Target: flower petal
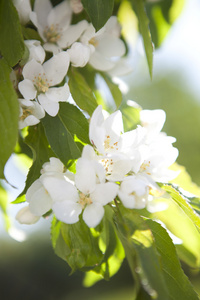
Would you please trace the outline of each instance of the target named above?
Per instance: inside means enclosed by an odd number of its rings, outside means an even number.
[[[52,200],[50,196],[39,179],[38,179],[31,185],[27,191],[26,195],[26,199],[28,203],[29,201],[29,206],[31,213],[37,216],[41,216],[50,210],[52,206]]]
[[[53,101],[49,99],[46,95],[47,94],[41,94],[38,96],[38,100],[44,109],[49,115],[53,117],[56,116],[59,110],[59,103]]]
[[[81,205],[72,201],[63,201],[61,202],[55,202],[53,205],[53,210],[57,219],[67,224],[73,224],[79,221],[79,216],[82,211],[82,209]]]
[[[67,1],[62,1],[62,2],[54,7],[50,12],[48,16],[47,21],[49,27],[52,25],[58,25],[59,28],[63,30],[69,26],[71,21],[71,17],[72,13],[71,8]]]
[[[65,200],[73,202],[77,202],[79,198],[77,189],[74,185],[70,183],[65,179],[64,175],[60,174],[48,175],[48,173],[44,173],[46,174],[41,175],[40,179],[44,186],[46,190],[47,190],[54,202],[58,202],[65,201]]]
[[[76,169],[75,182],[77,187],[81,192],[85,194],[89,194],[93,191],[94,191],[96,183],[96,176],[94,167],[92,161],[86,160],[88,159],[79,158],[76,165]]]
[[[88,226],[88,227],[93,228],[97,226],[101,221],[103,217],[104,213],[104,209],[102,205],[98,203],[94,203],[89,205],[85,208],[85,209],[83,213],[83,219]]]
[[[25,65],[23,69],[23,72],[22,73],[24,77],[24,79],[28,79],[32,81],[37,77],[42,74],[44,73],[44,69],[43,66],[34,59],[33,59],[26,64]]]
[[[28,79],[24,79],[23,81],[19,82],[18,88],[20,92],[26,100],[35,99],[35,98],[37,94],[37,92],[34,86],[32,81]]]
[[[70,56],[70,60],[73,66],[78,67],[84,67],[88,62],[90,58],[91,50],[90,52],[90,47],[79,42],[74,42],[76,43],[73,43],[72,47],[67,51]]]
[[[66,48],[73,44],[76,40],[77,41],[83,32],[87,27],[88,25],[87,21],[83,20],[78,23],[73,25],[70,25],[68,29],[63,32],[60,38],[57,42],[60,47],[62,48]]]
[[[113,201],[117,194],[119,188],[117,184],[109,182],[105,183],[97,184],[95,190],[90,195],[91,199],[96,203],[100,203],[101,205],[105,205],[112,201]]]
[[[63,85],[65,86],[53,88],[49,88],[47,92],[44,94],[48,97],[47,98],[54,102],[65,101],[69,98],[70,93],[68,84],[66,83]]]
[[[38,22],[43,28],[44,29],[47,25],[47,19],[49,14],[53,8],[53,7],[50,0],[35,0],[34,9],[35,14],[36,12]]]
[[[44,62],[45,56],[45,52],[39,41],[35,40],[25,40],[24,42],[27,47],[28,47],[29,51],[29,61],[33,59],[34,59],[41,64]]]
[[[115,62],[113,62],[105,57],[100,53],[96,51],[91,55],[89,62],[92,66],[94,68],[101,71],[106,71],[110,70],[115,66]]]
[[[98,46],[96,47],[96,51],[100,53],[104,56],[109,58],[114,57],[120,57],[124,55],[126,50],[125,46],[122,40],[113,36],[109,34],[103,34],[105,35],[98,40],[98,38],[96,38],[98,43]]]
[[[59,84],[64,78],[68,70],[70,59],[69,54],[66,52],[63,51],[59,53],[53,56],[53,57],[43,64],[44,69],[47,79],[51,82],[51,86],[53,86]]]
[[[26,206],[19,210],[15,218],[16,218],[17,221],[21,224],[35,224],[40,218],[41,217],[35,216],[35,215],[31,213],[29,206]]]

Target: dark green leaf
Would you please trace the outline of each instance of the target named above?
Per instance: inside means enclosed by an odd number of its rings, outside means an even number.
[[[200,232],[200,218],[188,203],[185,198],[183,198],[179,192],[173,187],[169,185],[163,185],[162,187],[165,191],[169,193],[172,199],[181,207],[184,212],[190,219],[196,227],[199,232]]]
[[[116,109],[118,109],[122,101],[122,94],[117,84],[113,83],[111,79],[104,73],[101,73],[101,75],[104,79],[111,93],[116,105]]]
[[[77,144],[75,143],[73,134],[75,130],[79,131],[79,127],[77,126],[76,128],[76,122],[75,124],[76,117],[73,119],[74,123],[74,124],[70,124],[70,121],[69,116],[64,117],[64,112],[60,114],[53,118],[48,115],[47,115],[42,119],[42,123],[44,127],[47,138],[51,147],[54,152],[62,162],[66,165],[70,159],[76,159],[81,156],[81,152]],[[83,131],[83,136],[84,134],[84,129]]]
[[[93,25],[97,31],[102,27],[103,27],[112,14],[114,6],[114,0],[82,0],[82,3],[84,7],[90,18]]]
[[[25,197],[23,196],[34,181],[40,177],[40,170],[41,170],[44,163],[49,161],[49,158],[55,156],[49,147],[49,145],[44,132],[43,128],[41,124],[37,125],[39,126],[29,127],[29,132],[25,140],[27,144],[31,149],[33,153],[33,163],[31,167],[27,176],[26,183],[25,187],[23,191],[19,196],[13,203],[19,203],[25,201]]]
[[[17,96],[13,88],[10,78],[10,71],[11,71],[9,67],[4,59],[0,59],[0,146],[0,178],[5,178],[3,173],[5,164],[12,153],[16,144],[18,135],[18,126],[19,110],[19,106]]]
[[[171,239],[164,228],[159,224],[149,219],[150,220],[145,220],[152,231],[156,247],[160,255],[160,259],[162,267],[164,274],[165,282],[167,286],[167,290],[170,297],[169,299],[173,299],[174,300],[178,299],[191,300],[197,300],[199,299],[191,284],[186,276],[183,271],[177,256],[175,247]]]
[[[1,0],[0,3],[0,51],[11,67],[17,64],[22,57],[25,49],[24,44],[23,37],[21,31],[21,26],[20,24],[18,15],[16,10],[11,0]]]
[[[76,135],[79,139],[85,143],[90,143],[89,138],[89,123],[88,121],[79,109],[75,106],[71,104],[67,103],[60,103],[60,107],[59,114],[58,114],[63,123],[67,127],[71,134]]]
[[[69,83],[70,91],[74,100],[79,107],[84,110],[91,116],[93,112],[97,106],[97,103],[94,95],[91,89],[82,75],[74,68],[68,73],[69,79]]]
[[[31,28],[26,27],[22,27],[22,31],[23,35],[26,40],[37,40],[41,42],[42,42],[42,40],[38,32],[35,30]]]
[[[151,36],[149,28],[149,22],[148,18],[146,14],[143,0],[133,0],[133,7],[136,12],[138,18],[139,24],[139,29],[141,34],[143,38],[144,46],[147,59],[150,76],[152,79],[153,61],[153,45],[151,40]]]

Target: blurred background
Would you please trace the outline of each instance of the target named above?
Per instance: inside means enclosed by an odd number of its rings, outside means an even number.
[[[179,150],[178,163],[185,166],[193,181],[200,185],[200,60],[200,37],[199,33],[200,27],[200,0],[176,0],[177,10],[182,11],[169,29],[160,16],[158,11],[156,20],[158,27],[165,29],[157,35],[157,43],[159,44],[159,38],[165,38],[160,47],[154,51],[153,81],[150,77],[141,39],[135,27],[134,18],[130,20],[132,33],[130,40],[130,48],[129,61],[134,71],[126,76],[122,77],[123,83],[120,83],[123,88],[129,87],[123,101],[130,99],[136,102],[145,109],[152,109],[161,108],[166,111],[167,117],[164,130],[169,135],[176,137],[177,141],[175,145]],[[12,226],[8,236],[5,230],[5,220],[0,212],[0,300],[23,299],[52,300],[56,299],[67,300],[83,299],[92,300],[133,299],[132,277],[125,261],[119,272],[108,282],[99,282],[91,288],[84,288],[82,284],[83,275],[80,271],[69,276],[70,270],[66,264],[53,253],[50,240],[50,220],[41,220],[36,224],[29,227],[25,225],[19,225],[14,219],[17,212],[24,204],[7,206],[8,212],[11,217]],[[9,201],[13,200],[23,188],[27,169],[30,162],[26,161],[23,167],[14,155],[7,164],[6,175],[9,181],[16,189],[4,184],[8,190]],[[196,289],[200,291],[200,279],[198,272],[183,266],[185,271],[192,281]],[[149,1],[150,6],[156,1]],[[0,189],[0,197],[4,196]],[[123,12],[121,18],[123,19]]]

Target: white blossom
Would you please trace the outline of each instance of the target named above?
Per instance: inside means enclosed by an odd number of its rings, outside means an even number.
[[[58,219],[68,224],[72,224],[78,222],[80,213],[83,211],[83,219],[89,227],[96,227],[100,222],[104,214],[104,210],[103,206],[107,204],[113,200],[117,194],[118,187],[115,183],[105,182],[105,178],[102,177],[102,171],[98,170],[103,167],[100,165],[98,169],[94,168],[94,164],[87,159],[81,158],[77,162],[76,168],[75,183],[69,181],[67,177],[60,178],[53,176],[45,176],[42,180],[44,186],[53,200],[53,206],[52,204],[53,211]]]
[[[23,25],[27,23],[30,19],[31,7],[30,0],[13,0],[13,2],[17,10],[19,17],[20,21]]]
[[[60,83],[64,78],[67,72],[69,65],[69,55],[65,52],[60,52],[44,63],[43,65],[39,63],[34,59],[30,61],[24,66],[22,74],[23,74],[24,80],[19,83],[18,87],[20,92],[26,100],[36,99],[39,103],[49,115],[53,116],[57,115],[59,108],[59,101],[66,101],[69,96],[69,88],[66,82],[62,87],[53,87]]]
[[[34,11],[30,15],[32,21],[37,28],[40,35],[45,43],[44,42],[44,46],[45,50],[52,52],[55,54],[64,49],[68,48],[71,45],[78,39],[87,26],[87,22],[84,20],[74,25],[70,25],[71,22],[72,12],[70,5],[67,1],[63,1],[59,4],[57,6],[53,7],[50,0],[35,0]]]
[[[32,126],[38,124],[43,117],[45,116],[45,114],[44,110],[41,105],[40,106],[37,102],[23,99],[18,99],[20,104],[19,126],[19,129],[21,129],[27,126]]]
[[[42,46],[41,45],[40,41],[34,40],[25,40],[24,42],[27,47],[29,51],[29,56],[28,61],[34,59],[41,64],[44,62],[45,58],[45,52]]]
[[[116,17],[112,16],[107,22],[99,31],[95,32],[95,29],[91,23],[89,25],[80,38],[80,42],[87,46],[90,51],[91,55],[89,61],[89,62],[95,69],[103,71],[108,71],[115,67],[118,61],[125,53],[125,46],[123,42],[120,38],[120,31],[121,29]]]

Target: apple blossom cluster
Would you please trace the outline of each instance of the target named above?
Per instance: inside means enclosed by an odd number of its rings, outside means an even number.
[[[102,28],[96,32],[94,26],[85,20],[72,24],[73,13],[77,13],[81,12],[83,8],[80,0],[63,1],[54,8],[49,0],[35,0],[33,10],[29,0],[15,0],[14,3],[19,14],[19,17],[22,24],[32,23],[36,28],[42,42],[38,40],[26,40],[25,44],[28,50],[29,54],[28,58],[22,67],[20,76],[17,80],[17,88],[20,95],[20,113],[19,128],[21,129],[27,126],[38,124],[46,113],[53,117],[56,116],[59,110],[59,102],[68,100],[70,93],[66,78],[70,65],[74,67],[83,67],[89,64],[95,69],[100,71],[111,72],[116,75],[130,70],[126,67],[122,58],[126,50],[124,42],[120,38],[121,29],[116,17],[112,16]],[[46,60],[46,52],[50,58]]]
[[[178,155],[178,150],[171,144],[175,142],[175,138],[168,136],[161,131],[165,121],[165,112],[162,110],[142,110],[140,114],[140,125],[135,129],[124,133],[122,115],[119,110],[105,117],[105,113],[99,105],[91,117],[89,128],[89,136],[91,144],[85,145],[82,152],[82,156],[76,161],[76,174],[69,171],[58,158],[51,157],[49,162],[45,163],[41,171],[41,175],[29,188],[26,194],[26,199],[29,205],[18,212],[16,219],[20,222],[29,224],[34,223],[42,216],[51,211],[54,213],[57,219],[67,224],[72,224],[78,222],[81,214],[83,219],[88,226],[92,228],[97,226],[101,221],[104,215],[104,205],[114,205],[120,201],[126,208],[133,209],[143,209],[153,197],[162,195],[162,191],[156,182],[167,182],[177,176],[177,173],[168,169],[175,161]]]

